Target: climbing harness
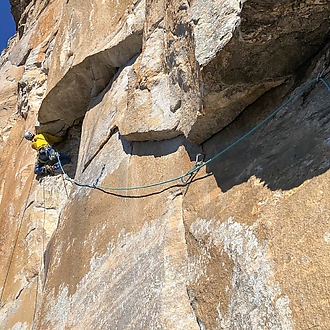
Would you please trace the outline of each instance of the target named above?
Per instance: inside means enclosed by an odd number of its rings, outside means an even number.
[[[204,158],[203,152],[197,155],[196,158],[194,167],[190,170],[183,174],[174,178],[158,182],[145,185],[129,187],[113,187],[98,185],[98,183],[105,169],[105,165],[103,165],[101,172],[93,184],[84,183],[70,178],[65,172],[63,168],[58,155],[57,156],[60,167],[65,179],[79,186],[91,188],[97,188],[102,190],[117,191],[127,191],[144,189],[162,185],[170,183],[181,180],[182,184],[185,185],[189,184],[194,175],[203,167],[210,163],[240,142],[246,138],[272,118],[281,110],[292,101],[305,90],[315,82],[321,81],[325,86],[330,93],[330,86],[326,80],[319,75],[318,74],[317,78],[312,79],[304,85],[293,95],[285,102],[275,110],[268,116],[258,124],[245,134],[211,158],[204,163],[203,157]]]

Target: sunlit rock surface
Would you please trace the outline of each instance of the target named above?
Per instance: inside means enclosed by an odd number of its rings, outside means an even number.
[[[325,1],[198,1],[117,1],[11,1],[18,31],[0,57],[0,329],[7,329],[188,329],[329,329],[329,232],[330,84],[329,4]],[[64,166],[65,173],[36,180],[33,171],[36,155],[22,135],[26,130],[63,135],[64,140],[55,148],[70,155],[73,163]],[[203,160],[208,162],[197,171],[189,172]]]

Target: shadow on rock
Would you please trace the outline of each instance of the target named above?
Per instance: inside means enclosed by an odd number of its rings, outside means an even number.
[[[190,142],[182,135],[168,140],[154,141],[132,142],[126,141],[121,135],[120,137],[123,147],[123,149],[127,154],[141,156],[139,157],[148,156],[161,157],[175,153],[182,145],[185,148],[188,154],[191,161],[195,160],[196,156],[200,151],[200,147]],[[173,167],[173,164],[169,165]]]
[[[322,83],[318,82],[301,94],[284,108],[273,118],[236,145],[207,165],[207,172],[214,175],[218,185],[224,192],[241,183],[245,182],[254,175],[262,180],[272,190],[289,190],[300,185],[305,181],[323,173],[330,168],[330,93]],[[248,132],[266,117],[265,108],[270,113],[280,105],[273,102],[275,90],[259,100],[249,108],[233,123],[205,143],[206,160],[211,158],[236,141],[242,136]]]
[[[74,126],[70,127],[63,141],[55,145],[55,149],[61,153],[62,152],[69,156],[71,159],[71,163],[64,166],[64,169],[67,175],[72,178],[75,177],[76,169],[77,169],[78,155],[81,138],[82,122]],[[61,170],[57,170],[56,174],[61,173]]]

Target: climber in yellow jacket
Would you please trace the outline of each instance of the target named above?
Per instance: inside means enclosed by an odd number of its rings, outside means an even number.
[[[55,143],[62,141],[62,138],[60,137],[53,136],[47,133],[45,133],[34,135],[34,134],[30,132],[26,132],[24,135],[24,137],[28,140],[32,141],[32,148],[38,151],[42,148]]]
[[[32,142],[30,146],[38,152],[38,156],[34,171],[35,174],[54,174],[55,170],[60,169],[60,162],[62,166],[63,165],[69,164],[71,161],[70,157],[63,153],[58,152],[51,146],[55,143],[62,141],[62,138],[51,135],[47,133],[38,134],[36,135],[28,131],[24,133],[24,137],[28,140]],[[60,161],[58,161],[58,156]]]

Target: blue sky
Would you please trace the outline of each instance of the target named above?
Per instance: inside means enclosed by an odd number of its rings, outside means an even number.
[[[0,0],[0,54],[3,49],[7,47],[7,42],[9,38],[15,34],[15,23],[12,17],[10,10],[10,5],[9,0]]]

